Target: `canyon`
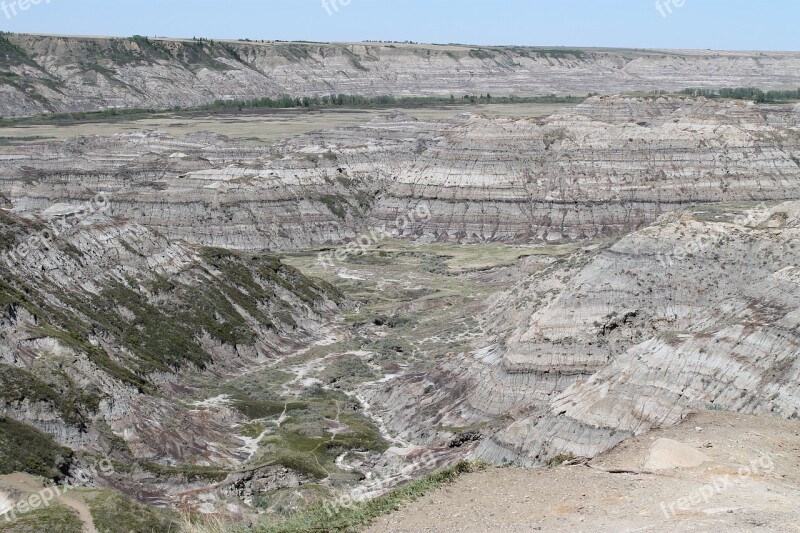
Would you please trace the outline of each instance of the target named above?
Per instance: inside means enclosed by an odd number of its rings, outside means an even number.
[[[208,42],[10,35],[5,38],[1,111],[6,117],[115,108],[198,106],[231,96],[243,100],[287,93],[434,96],[490,92],[494,95],[606,93],[538,115],[383,109],[354,124],[293,133],[270,143],[251,136],[264,117],[247,115],[248,131],[170,133],[154,129],[4,140],[0,145],[0,503],[36,491],[34,480],[14,489],[19,472],[78,486],[70,499],[90,508],[94,527],[137,515],[148,530],[165,531],[179,523],[176,510],[224,517],[244,526],[263,527],[298,509],[375,497],[461,461],[511,468],[516,475],[566,463],[567,470],[534,474],[575,484],[581,467],[607,463],[636,447],[623,466],[638,476],[646,440],[655,433],[694,442],[691,424],[780,432],[769,448],[775,455],[796,444],[800,389],[800,106],[643,92],[701,86],[791,87],[799,54],[488,48],[425,45]],[[715,456],[721,470],[748,459],[739,449],[734,457]],[[25,517],[41,528],[52,515]],[[110,470],[92,468],[99,460],[110,460]],[[715,436],[728,443],[736,429]],[[402,527],[419,527],[414,515]]]

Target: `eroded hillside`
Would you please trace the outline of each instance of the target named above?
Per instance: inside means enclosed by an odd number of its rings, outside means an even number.
[[[543,119],[505,118],[464,115],[452,120],[420,121],[399,113],[378,118],[362,126],[307,134],[268,147],[212,136],[196,135],[179,138],[153,132],[3,147],[4,164],[0,172],[0,190],[19,210],[36,211],[61,200],[87,200],[94,189],[112,196],[111,214],[136,221],[169,237],[203,245],[249,250],[289,250],[338,243],[378,230],[421,241],[555,243],[618,236],[654,221],[659,215],[688,205],[721,202],[786,200],[800,198],[800,114],[795,106],[762,106],[739,101],[721,102],[702,99],[598,97]],[[413,224],[398,224],[398,218],[421,208],[432,215]]]
[[[604,93],[684,89],[690,87],[724,87],[757,86],[768,90],[800,87],[799,53],[742,53],[738,52],[496,47],[473,47],[453,45],[360,44],[214,41],[134,38],[91,38],[21,35],[5,35],[0,42],[0,114],[9,117],[55,112],[77,112],[124,108],[167,109],[178,106],[194,107],[220,100],[250,100],[265,97],[351,95],[374,96],[392,95],[448,97],[487,93],[495,96]]]
[[[794,106],[684,98],[595,97],[574,108],[536,119],[464,115],[448,120],[417,120],[395,112],[360,126],[310,133],[267,146],[206,133],[177,137],[155,131],[0,146],[2,209],[1,413],[4,457],[25,457],[20,442],[33,441],[47,461],[0,463],[0,474],[21,470],[120,490],[142,502],[252,520],[346,494],[374,495],[462,457],[535,467],[567,457],[593,456],[648,430],[677,424],[693,412],[707,409],[792,419],[800,406],[799,325],[800,115]],[[116,461],[114,473],[99,475],[86,467],[101,456]]]

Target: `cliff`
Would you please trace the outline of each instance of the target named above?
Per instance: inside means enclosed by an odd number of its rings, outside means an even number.
[[[756,86],[761,88],[790,89],[800,87],[800,53],[737,52],[479,47],[437,45],[225,42],[136,38],[100,38],[12,35],[0,41],[0,116],[12,117],[54,112],[98,111],[113,108],[153,108],[194,107],[226,99],[246,100],[288,94],[292,96],[322,96],[331,94],[460,97],[465,94],[518,95],[609,93],[660,90],[678,90],[690,87],[725,87]]]

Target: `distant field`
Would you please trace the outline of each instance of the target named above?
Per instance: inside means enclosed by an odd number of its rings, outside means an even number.
[[[87,121],[59,124],[41,124],[19,125],[0,128],[0,143],[4,143],[66,138],[83,135],[111,135],[147,129],[155,129],[178,135],[208,131],[236,138],[249,139],[260,142],[269,143],[321,129],[326,129],[364,123],[379,115],[390,112],[393,108],[343,109],[336,108],[311,111],[296,109],[269,109],[230,113],[198,114],[166,113],[143,118],[117,118],[100,121]],[[532,117],[545,116],[573,104],[522,103],[518,104],[502,104],[401,108],[403,112],[420,119],[445,119],[467,112],[497,116]]]

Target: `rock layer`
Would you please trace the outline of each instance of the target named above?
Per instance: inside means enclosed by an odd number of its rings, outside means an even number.
[[[12,35],[0,42],[0,66],[9,73],[0,79],[0,112],[4,116],[22,116],[50,112],[98,111],[113,108],[165,108],[198,106],[225,99],[245,100],[287,94],[294,96],[327,96],[331,94],[460,97],[465,94],[504,95],[614,93],[632,91],[678,90],[690,87],[751,87],[782,89],[800,87],[800,53],[579,49],[560,49],[383,44],[264,43],[193,41],[135,38],[121,39]]]
[[[435,426],[478,427],[504,415],[507,427],[490,433],[475,452],[478,457],[501,463],[540,464],[558,455],[593,456],[631,436],[678,423],[690,412],[708,408],[796,419],[799,415],[800,294],[796,265],[800,263],[800,204],[794,202],[749,210],[716,208],[666,215],[657,223],[628,236],[607,249],[572,258],[571,263],[536,272],[499,300],[487,319],[499,342],[464,358],[446,362],[427,374],[405,376],[371,392],[375,403],[385,407],[383,415],[391,427],[408,438],[436,445]]]
[[[347,241],[374,230],[423,241],[559,243],[621,235],[654,221],[659,215],[687,205],[723,202],[800,199],[800,116],[792,106],[761,106],[744,102],[719,102],[702,99],[597,97],[543,119],[500,118],[466,115],[448,121],[420,121],[396,112],[358,127],[308,134],[266,148],[215,136],[195,135],[179,139],[156,133],[84,138],[0,149],[5,164],[0,173],[0,190],[20,211],[37,212],[60,200],[85,200],[98,191],[110,196],[112,215],[128,218],[170,237],[198,244],[248,250],[295,249]]]

